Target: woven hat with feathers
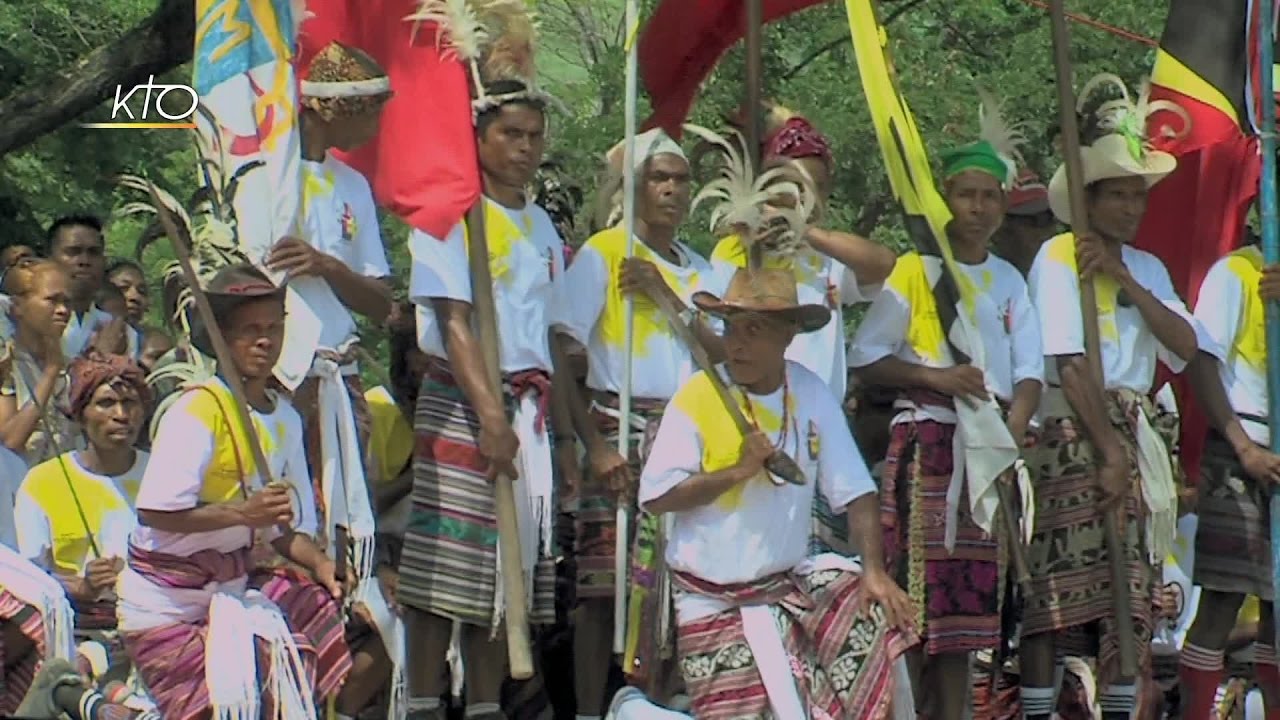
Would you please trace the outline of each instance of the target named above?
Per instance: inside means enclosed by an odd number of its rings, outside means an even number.
[[[307,68],[306,76],[301,83],[301,102],[308,108],[318,113],[327,121],[340,117],[355,117],[375,110],[392,97],[391,84],[386,72],[372,57],[362,50],[335,41],[328,44],[313,57]]]
[[[1150,81],[1144,78],[1138,96],[1134,97],[1121,79],[1113,74],[1102,74],[1090,80],[1081,92],[1077,105],[1078,114],[1091,105],[1097,106],[1086,119],[1084,140],[1092,140],[1080,147],[1084,187],[1102,180],[1126,177],[1142,177],[1150,188],[1176,170],[1177,159],[1171,154],[1155,149],[1152,142],[1152,132],[1161,141],[1175,141],[1190,132],[1191,120],[1186,111],[1175,103],[1165,100],[1150,100]],[[1049,185],[1049,203],[1056,217],[1067,224],[1071,222],[1070,198],[1065,163],[1056,171]],[[1148,122],[1152,115],[1161,111],[1170,113],[1181,121],[1179,128],[1165,124],[1150,129]],[[1097,95],[1106,88],[1113,88],[1119,97],[1098,101]]]
[[[536,25],[525,0],[421,0],[416,11],[405,19],[415,23],[415,33],[426,23],[435,25],[437,47],[467,66],[471,88],[473,117],[512,102],[530,102],[560,106],[557,100],[537,87],[534,57],[536,42]]]

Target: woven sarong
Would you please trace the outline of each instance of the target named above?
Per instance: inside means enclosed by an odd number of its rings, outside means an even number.
[[[413,505],[401,556],[398,600],[406,606],[472,625],[488,627],[495,625],[498,581],[497,556],[498,532],[493,487],[487,475],[487,464],[478,448],[479,420],[459,387],[445,368],[436,362],[424,377],[417,403],[414,422],[417,444],[414,461]],[[555,619],[555,569],[553,559],[540,556],[531,588],[532,602],[529,618],[532,624],[552,624]],[[523,378],[524,373],[504,381],[504,394],[510,414],[521,396],[536,391],[542,404],[549,402],[549,395]],[[535,373],[545,381],[544,373]]]
[[[616,512],[616,496],[604,483],[591,480],[581,489],[576,525],[575,553],[577,565],[577,598],[582,599],[613,598],[615,586],[615,549],[617,541]],[[633,427],[630,436],[632,448],[629,459],[633,478],[638,479],[666,405],[666,400],[632,398]],[[592,415],[602,437],[611,447],[617,447],[619,419],[600,409],[602,405],[617,413],[618,399],[616,395],[596,393]],[[640,523],[634,500],[631,506],[634,527]],[[643,429],[637,427],[642,421]]]
[[[949,553],[945,546],[945,522],[948,491],[952,481],[955,425],[927,420],[894,424],[880,491],[885,554],[889,569],[919,608],[925,652],[929,655],[970,652],[998,647],[1000,638],[1001,570],[998,539],[979,528],[972,520],[967,483],[963,486],[957,509],[955,549]]]
[[[1113,611],[1111,571],[1097,489],[1095,452],[1078,420],[1060,410],[1046,413],[1040,442],[1026,454],[1036,481],[1036,524],[1028,554],[1033,590],[1025,605],[1023,636],[1052,632],[1086,650],[1097,652],[1099,687],[1113,679],[1118,668],[1118,646]],[[1163,573],[1151,563],[1143,530],[1147,511],[1140,487],[1135,434],[1137,413],[1145,413],[1167,446],[1171,448],[1178,429],[1168,416],[1157,417],[1149,398],[1107,392],[1107,407],[1111,424],[1128,453],[1132,487],[1124,502],[1126,518],[1122,539],[1139,666],[1148,668],[1153,624],[1154,590]],[[1087,637],[1085,646],[1081,646],[1080,633]]]
[[[205,652],[207,625],[177,623],[122,634],[125,646],[152,699],[166,720],[203,720],[212,716],[206,679]],[[257,588],[278,606],[286,619],[320,705],[341,687],[353,664],[345,643],[338,608],[323,588],[288,571],[277,569],[253,574],[249,586]],[[198,589],[210,583],[224,583],[246,575],[250,554],[248,549],[231,555],[205,550],[187,558],[130,548],[129,567],[158,586],[182,589]],[[271,669],[265,644],[259,640],[257,663],[260,688]]]
[[[673,580],[685,591],[729,602],[736,608],[681,625],[677,631],[681,669],[693,706],[693,715],[701,720],[791,720],[773,717],[770,701],[746,637],[738,606],[769,604],[777,623],[796,686],[810,718],[883,718],[892,695],[891,673],[894,662],[918,639],[889,628],[878,605],[860,616],[853,611],[860,587],[859,575],[841,570],[824,570],[805,575],[776,575],[748,585],[717,586],[685,574],[673,573]]]
[[[44,621],[37,609],[23,602],[7,590],[0,588],[0,715],[11,715],[22,702],[46,651]],[[30,647],[7,647],[4,638],[11,627],[30,642]]]
[[[1201,484],[1197,505],[1199,521],[1196,536],[1194,583],[1208,590],[1256,596],[1269,603],[1274,594],[1271,570],[1271,553],[1269,499],[1266,489],[1245,474],[1231,446],[1221,437],[1212,432],[1205,447],[1201,465]]]

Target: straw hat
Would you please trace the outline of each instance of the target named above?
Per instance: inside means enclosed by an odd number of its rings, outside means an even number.
[[[744,268],[736,271],[722,299],[704,291],[696,292],[691,299],[697,308],[711,315],[723,318],[742,313],[752,313],[775,318],[795,325],[800,333],[814,332],[824,327],[830,320],[831,312],[826,306],[818,304],[799,304],[795,279],[791,271],[783,269],[762,269],[751,271]]]
[[[1101,137],[1089,146],[1084,146],[1080,148],[1085,187],[1102,180],[1135,176],[1144,178],[1149,189],[1173,172],[1177,164],[1176,157],[1161,151],[1147,150],[1137,158],[1131,148],[1132,142],[1123,135],[1114,133]],[[1049,204],[1055,216],[1064,223],[1071,224],[1070,204],[1065,162],[1056,171],[1049,185]]]
[[[209,282],[204,291],[215,316],[222,325],[235,309],[249,302],[264,299],[279,299],[283,301],[285,289],[275,285],[259,270],[248,264],[238,264],[222,268]],[[199,313],[193,313],[191,324],[191,344],[201,353],[211,358],[216,356],[209,333]]]

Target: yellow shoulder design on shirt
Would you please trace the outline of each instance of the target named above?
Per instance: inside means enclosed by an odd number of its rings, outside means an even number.
[[[1261,373],[1265,371],[1266,359],[1265,307],[1258,293],[1263,265],[1263,259],[1260,249],[1255,246],[1247,246],[1236,250],[1227,256],[1226,267],[1242,285],[1239,325],[1230,352],[1238,356],[1247,364]]]
[[[886,282],[886,286],[900,296],[909,306],[910,314],[905,335],[906,342],[919,357],[935,362],[942,362],[945,340],[933,290],[923,258],[918,252],[913,251],[905,254],[898,259]]]
[[[620,289],[620,276],[621,264],[627,256],[627,235],[622,227],[616,226],[600,232],[590,238],[586,245],[600,254],[605,262],[608,278],[605,302],[598,323],[600,341],[606,346],[616,349],[625,347],[626,337],[625,327],[626,317],[625,299]],[[634,312],[633,323],[634,351],[635,357],[642,358],[648,355],[648,340],[655,335],[672,333],[664,315],[652,301],[643,296],[634,296],[632,305]],[[678,290],[681,286],[680,280],[661,262],[654,262],[667,285]],[[652,261],[657,260],[653,253],[642,243],[637,242],[634,246],[634,256]]]
[[[74,574],[79,572],[87,559],[90,549],[89,536],[101,532],[104,517],[108,512],[129,511],[129,506],[109,481],[84,473],[67,453],[38,465],[29,472],[22,488],[47,517],[50,529],[54,565],[56,569]]]
[[[1109,276],[1099,275],[1094,278],[1095,295],[1098,308],[1099,331],[1103,340],[1119,341],[1118,327],[1116,323],[1116,312],[1119,289],[1118,283]],[[1070,269],[1073,274],[1079,274],[1076,258],[1076,245],[1073,233],[1067,232],[1054,237],[1047,242],[1046,254],[1049,259]]]
[[[198,420],[213,437],[213,454],[206,470],[199,501],[210,504],[230,501],[241,498],[241,483],[248,485],[257,471],[249,439],[230,391],[219,380],[212,380],[187,391],[189,398],[184,409],[189,415]],[[278,450],[275,437],[256,416],[253,423],[265,455],[269,456]]]

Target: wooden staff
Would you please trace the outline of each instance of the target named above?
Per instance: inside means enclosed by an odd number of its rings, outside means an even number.
[[[264,452],[252,420],[242,381],[211,306],[192,264],[190,250],[181,235],[170,211],[161,199],[154,184],[147,180],[148,190],[162,226],[169,237],[199,314],[209,336],[222,375],[233,397],[235,407],[246,433],[252,454],[264,487],[273,482]]]
[[[746,0],[744,41],[745,63],[745,99],[746,107],[745,124],[746,160],[757,173],[761,168],[762,119],[761,115],[763,76],[762,44],[763,40],[763,13],[762,0]],[[753,270],[763,266],[764,248],[760,241],[747,244],[747,266]],[[745,245],[748,239],[742,238]]]
[[[1078,238],[1089,233],[1084,190],[1079,134],[1073,85],[1068,30],[1065,17],[1064,0],[1050,0],[1050,10],[1064,156],[1067,172],[1073,233]],[[1105,512],[1103,516],[1105,540],[1111,571],[1111,592],[1119,646],[1120,673],[1123,678],[1135,678],[1138,671],[1136,645],[1123,543],[1120,536],[1118,522],[1114,512]],[[1092,278],[1081,277],[1079,281],[1081,311],[1085,340],[1085,350],[1091,373],[1098,387],[1105,389],[1105,377],[1103,373],[1095,287]]]
[[[635,242],[635,163],[637,120],[638,62],[635,33],[638,23],[638,12],[636,0],[627,0],[626,8],[627,46],[625,88],[625,131],[623,169],[623,226],[626,237],[626,258],[633,258]],[[614,576],[613,653],[619,655],[625,653],[626,647],[629,581],[629,568],[630,508],[624,494],[618,497],[615,513],[616,533],[614,560]],[[623,375],[623,385],[619,394],[619,413],[617,451],[625,461],[630,462],[631,418],[634,345],[634,299],[629,293],[625,298],[624,327],[625,349]]]
[[[499,535],[499,551],[505,606],[505,623],[511,677],[521,681],[533,676],[533,668],[527,615],[525,579],[512,478],[498,476],[494,483],[495,508]],[[469,273],[471,278],[473,318],[483,352],[487,379],[495,396],[501,400],[504,396],[496,315],[484,221],[485,200],[483,194],[467,212]]]
[[[999,497],[999,511],[1009,547],[1015,575],[1015,580],[1021,590],[1024,601],[1032,595],[1032,585],[1027,554],[1018,522],[1018,515],[1014,512],[1015,504],[1011,489],[1006,483],[1006,478],[1016,478],[1016,470],[1012,470],[1003,477],[996,480],[996,486]]]

